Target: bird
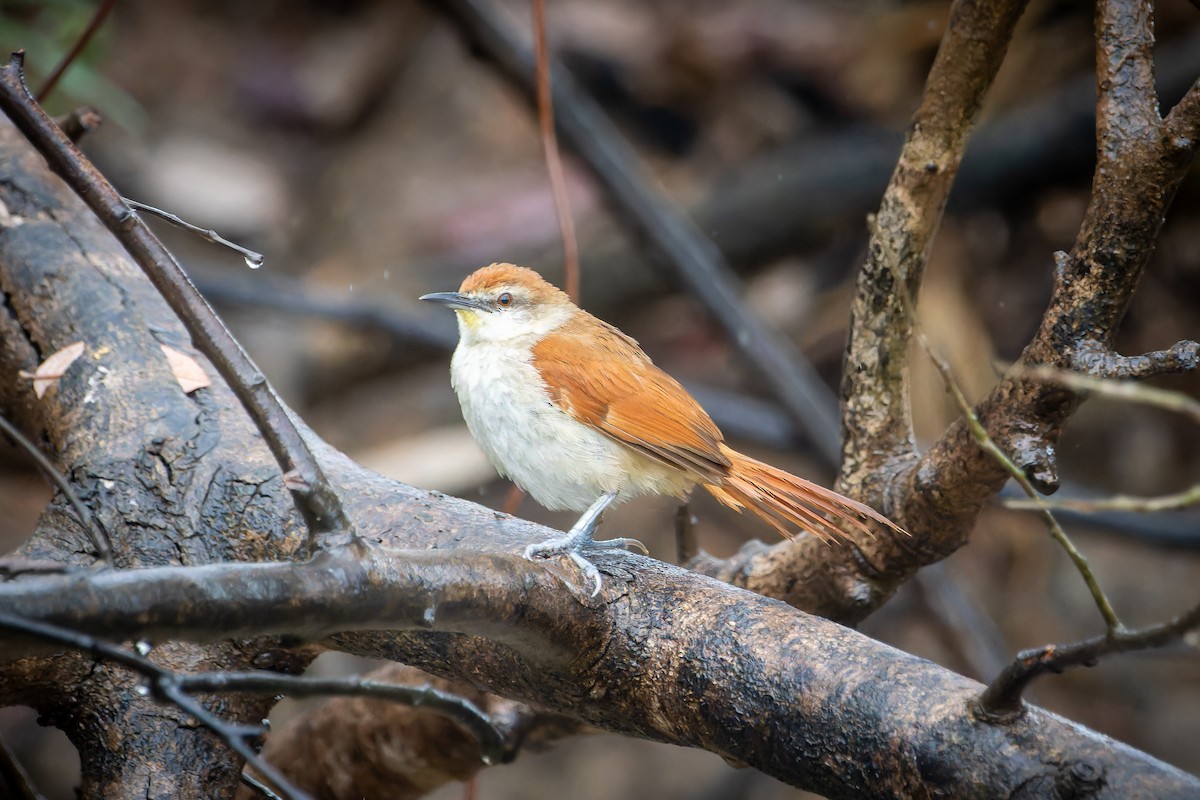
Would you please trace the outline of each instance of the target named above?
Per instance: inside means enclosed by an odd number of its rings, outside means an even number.
[[[528,560],[567,555],[593,584],[592,596],[600,592],[602,578],[586,551],[645,546],[627,537],[597,541],[593,538],[602,513],[613,504],[645,493],[686,499],[699,484],[721,503],[739,511],[750,510],[788,539],[798,527],[829,543],[849,538],[851,530],[873,535],[878,527],[903,530],[869,506],[737,452],[725,443],[722,433],[702,407],[678,382],[652,363],[634,339],[582,309],[563,292],[530,268],[495,262],[470,273],[457,291],[426,294],[419,298],[454,310],[460,337],[450,363],[451,382],[470,432],[496,469],[548,509],[584,512],[566,535],[530,545],[523,552]]]

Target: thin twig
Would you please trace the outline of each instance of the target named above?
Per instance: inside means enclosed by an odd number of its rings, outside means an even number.
[[[689,500],[684,500],[677,506],[674,517],[674,527],[676,543],[677,559],[679,564],[687,564],[700,553],[700,549],[695,529],[696,520],[691,511]]]
[[[962,392],[948,364],[939,356],[914,320],[913,327],[914,335],[942,377],[944,383],[967,422],[969,428],[978,446],[999,462],[1033,502],[1038,503],[1039,512],[1045,521],[1053,538],[1067,554],[1081,575],[1111,634],[1125,630],[1110,601],[1093,573],[1085,556],[1074,544],[1023,471],[993,440]]]
[[[532,18],[535,48],[536,72],[536,102],[542,146],[550,178],[563,249],[564,269],[564,289],[573,302],[579,303],[581,283],[578,246],[566,183],[564,170],[556,135],[551,87],[550,64],[545,21],[545,0],[532,0]]]
[[[1071,668],[1095,665],[1101,657],[1111,654],[1160,647],[1181,638],[1189,631],[1200,627],[1200,604],[1169,621],[1138,630],[1120,630],[1066,645],[1049,645],[1024,651],[999,674],[979,697],[977,714],[991,722],[1007,722],[1020,715],[1022,707],[1021,697],[1026,687],[1036,678],[1048,672],[1060,673]]]
[[[259,792],[269,800],[284,800],[256,776],[244,770],[240,776],[242,782]]]
[[[282,796],[291,800],[303,800],[310,796],[294,786],[275,768],[263,760],[246,739],[253,735],[261,735],[261,729],[227,721],[212,713],[196,700],[185,693],[179,682],[180,676],[143,656],[103,640],[69,629],[0,612],[0,628],[73,648],[87,653],[96,658],[113,662],[136,672],[145,677],[147,691],[157,699],[166,701],[185,711],[220,738],[259,772],[267,783]]]
[[[77,39],[72,47],[60,61],[51,74],[45,81],[35,97],[39,104],[44,103],[52,92],[65,72],[87,46],[103,24],[111,11],[115,6],[117,0],[102,0],[93,15],[87,26]]]
[[[526,496],[526,492],[514,483],[510,487],[502,504],[501,509],[503,513],[515,516],[518,512]]]
[[[1010,499],[1003,501],[1005,507],[1014,510],[1037,510],[1044,508],[1055,510],[1069,510],[1084,514],[1091,514],[1116,511],[1148,514],[1189,508],[1200,504],[1200,483],[1184,491],[1172,494],[1152,497],[1117,495],[1091,499],[1083,498],[1040,498],[1036,501],[1025,499]]]
[[[159,217],[177,226],[190,231],[211,242],[231,249],[243,256],[247,265],[253,269],[257,269],[263,265],[265,258],[262,254],[239,245],[221,236],[214,229],[205,229],[187,222],[178,216],[155,207],[132,200],[126,197],[122,197],[123,201],[133,209],[146,212]]]
[[[1145,385],[1131,380],[1117,380],[1097,377],[1073,371],[1060,369],[1045,364],[1035,365],[1015,364],[1010,369],[1014,376],[1056,384],[1081,392],[1086,392],[1156,407],[1188,416],[1200,425],[1200,402],[1184,393]]]
[[[416,687],[356,677],[344,678],[316,678],[268,672],[231,672],[220,671],[175,675],[175,682],[181,689],[190,693],[214,692],[219,693],[234,692],[268,694],[285,694],[293,697],[338,696],[370,697],[418,708],[429,708],[451,719],[473,734],[480,742],[482,755],[486,763],[499,763],[505,755],[506,740],[488,716],[473,703],[461,697],[430,686]]]
[[[57,468],[25,434],[0,414],[0,430],[19,445],[35,462],[47,479],[57,487],[72,508],[96,551],[97,556],[110,567],[115,567],[115,563],[109,537],[77,495],[66,479]]]
[[[124,202],[113,187],[57,127],[29,95],[24,82],[22,53],[15,53],[0,73],[0,107],[47,161],[51,169],[69,185],[125,247],[188,330],[197,349],[208,358],[246,409],[284,472],[284,480],[309,528],[311,550],[324,535],[340,532],[354,534],[354,530],[338,498],[288,412],[261,372],[204,300],[172,255]]]

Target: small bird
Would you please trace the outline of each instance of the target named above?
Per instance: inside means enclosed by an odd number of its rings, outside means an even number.
[[[750,509],[789,539],[794,525],[830,542],[848,537],[845,527],[872,534],[872,523],[899,530],[892,522],[866,505],[738,453],[724,443],[722,433],[693,397],[676,381],[654,365],[635,340],[576,306],[567,295],[531,269],[497,262],[468,275],[457,292],[428,293],[419,299],[442,304],[456,311],[460,339],[451,361],[451,381],[470,431],[496,469],[548,509],[585,512],[566,535],[526,547],[526,559],[567,555],[594,584],[593,597],[601,588],[600,571],[584,556],[584,550],[645,546],[633,539],[592,540],[601,514],[612,503],[642,494],[663,494],[685,499],[698,483],[723,504],[738,510]]]

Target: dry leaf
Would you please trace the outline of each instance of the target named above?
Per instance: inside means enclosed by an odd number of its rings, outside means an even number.
[[[35,395],[39,398],[43,397],[50,387],[55,386],[68,367],[81,356],[84,350],[84,344],[81,340],[64,347],[44,360],[32,374],[22,370],[19,374],[23,378],[32,379]]]
[[[211,382],[205,371],[194,358],[164,344],[160,344],[175,378],[185,393],[189,394],[197,389],[209,387]]]

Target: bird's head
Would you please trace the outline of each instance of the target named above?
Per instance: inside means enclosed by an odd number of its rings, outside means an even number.
[[[467,343],[509,341],[523,338],[538,339],[566,322],[576,310],[567,295],[531,269],[505,263],[495,263],[479,269],[466,278],[457,292],[441,292],[423,295],[420,299],[445,305],[457,313],[461,339]]]

